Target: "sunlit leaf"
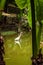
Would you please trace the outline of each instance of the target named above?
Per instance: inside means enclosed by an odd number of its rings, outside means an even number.
[[[27,5],[27,0],[15,0],[16,3],[19,8],[22,9],[26,7]]]

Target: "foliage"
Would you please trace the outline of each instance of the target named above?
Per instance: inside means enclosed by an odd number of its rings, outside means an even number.
[[[0,10],[4,9],[4,7],[6,0],[0,0]]]
[[[29,26],[32,28],[32,19],[31,19],[31,6],[30,6],[30,0],[15,0],[15,1],[18,7],[21,9],[24,9],[27,8],[27,14],[26,14],[28,19]],[[28,14],[28,15],[27,14]]]
[[[27,5],[27,0],[15,0],[15,1],[17,5],[20,9],[24,9]]]
[[[6,0],[0,0],[0,10],[3,10],[5,5]],[[0,20],[1,18],[1,11],[0,13]]]
[[[37,47],[38,48],[37,51],[39,52],[39,48],[40,48],[41,30],[42,29],[42,25],[43,25],[43,5],[42,5],[43,4],[42,0],[35,0],[35,7],[36,9],[35,12],[36,12],[36,21],[38,21],[38,24],[39,24],[38,28],[36,27],[36,41],[37,41]],[[38,29],[38,32],[37,32],[37,29]],[[37,26],[37,25],[36,25]]]
[[[43,20],[43,4],[42,0],[35,0],[35,4],[36,10],[36,16],[38,21],[41,20]]]
[[[30,27],[32,28],[32,23],[31,12],[31,7],[28,7],[28,17],[27,15],[28,19],[28,22]],[[30,9],[29,10],[29,8],[30,8]]]
[[[39,33],[35,32],[37,33],[36,40],[37,38],[36,42],[37,41],[36,45],[37,43],[37,48],[39,48],[40,44],[40,38],[41,32],[41,28],[43,24],[43,0],[34,0],[35,4],[35,10],[36,16],[35,14],[36,18],[36,22],[38,19],[39,23],[42,23],[39,25],[38,32]],[[29,25],[32,29],[32,22],[31,13],[31,9],[30,0],[13,0],[14,3],[15,1],[19,9],[20,8],[22,10],[24,9],[27,8],[27,15],[26,13],[28,20]],[[3,9],[4,9],[5,1],[7,0],[0,0],[0,10]],[[21,11],[19,15],[18,14],[18,19],[21,19],[21,17],[23,13],[22,11]],[[9,0],[9,1],[10,1],[11,0]],[[21,15],[21,13],[22,13],[22,14]]]

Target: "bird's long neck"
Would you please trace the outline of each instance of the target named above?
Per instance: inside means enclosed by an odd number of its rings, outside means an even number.
[[[19,38],[20,38],[22,34],[20,32]]]

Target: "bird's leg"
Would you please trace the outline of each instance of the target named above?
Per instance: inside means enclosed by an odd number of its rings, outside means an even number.
[[[20,43],[18,44],[21,49],[21,44]]]
[[[21,46],[20,41],[15,41],[15,45],[18,44],[21,49]]]

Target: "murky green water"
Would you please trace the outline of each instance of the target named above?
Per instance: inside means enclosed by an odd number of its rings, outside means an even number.
[[[18,44],[15,45],[14,39],[18,36],[16,34],[10,35],[5,36],[4,40],[5,38],[5,46],[4,44],[5,48],[5,57],[4,58],[6,65],[31,65],[31,61],[32,49],[32,37],[31,33],[23,33],[22,37],[21,35],[21,40],[20,45],[21,43],[21,49]]]

